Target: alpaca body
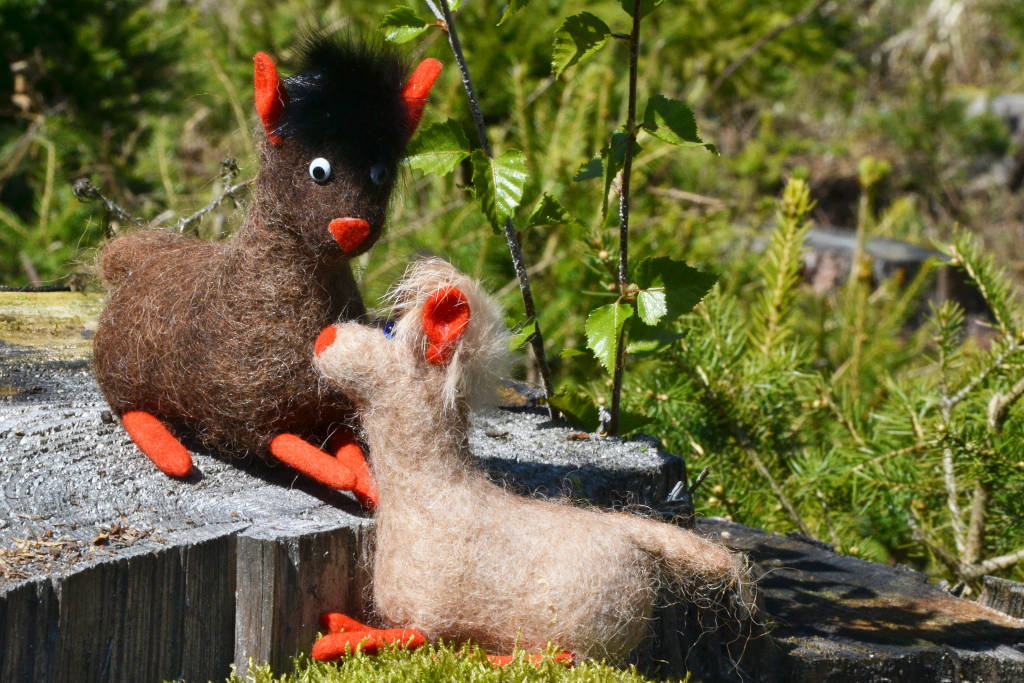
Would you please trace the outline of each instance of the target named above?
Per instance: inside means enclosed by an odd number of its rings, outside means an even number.
[[[351,323],[338,326],[332,344],[318,353],[317,363],[326,376],[352,397],[373,459],[379,494],[372,581],[376,612],[387,624],[421,631],[427,638],[472,639],[492,651],[508,652],[516,645],[536,652],[552,642],[576,655],[619,658],[634,648],[642,638],[659,592],[664,586],[684,600],[743,585],[743,558],[683,528],[628,514],[600,511],[516,495],[490,482],[469,453],[467,435],[469,400],[505,349],[506,336],[497,307],[473,282],[447,265],[437,261],[415,266],[397,292],[399,316],[391,342],[381,332]],[[465,292],[465,323],[453,317],[436,326],[430,319],[430,291],[454,291]],[[423,329],[437,326],[455,338],[434,361]]]
[[[520,498],[474,474],[459,482],[423,478],[421,486],[407,488],[398,500],[384,494],[380,500],[374,568],[374,596],[376,613],[387,622],[422,631],[428,639],[473,640],[492,652],[511,652],[516,645],[529,651],[541,651],[551,642],[578,655],[621,657],[633,649],[645,634],[660,580],[657,558],[644,550],[627,530],[618,515],[594,513],[554,503]]]
[[[103,270],[113,289],[97,329],[94,367],[99,383],[115,413],[142,409],[181,427],[205,445],[229,451],[265,452],[272,438],[284,431],[322,440],[327,436],[326,427],[345,418],[349,404],[339,392],[322,384],[306,353],[299,352],[296,339],[311,344],[322,327],[339,319],[351,319],[365,312],[347,262],[340,260],[325,265],[304,254],[292,235],[280,232],[272,234],[250,221],[231,243],[215,244],[155,231],[132,234],[112,242],[103,253]]]

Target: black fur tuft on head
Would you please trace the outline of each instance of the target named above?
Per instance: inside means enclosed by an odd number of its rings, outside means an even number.
[[[305,40],[300,50],[301,72],[283,80],[289,98],[274,133],[283,138],[292,138],[316,152],[337,154],[347,163],[366,168],[381,162],[393,168],[402,155],[407,137],[406,109],[401,96],[407,69],[398,53],[381,44],[358,39],[345,39],[315,34]]]

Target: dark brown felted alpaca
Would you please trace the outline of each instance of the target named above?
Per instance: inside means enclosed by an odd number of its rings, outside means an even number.
[[[354,490],[363,503],[373,505],[375,493],[359,448],[350,438],[335,438],[330,456],[318,447],[351,418],[350,404],[343,393],[323,383],[312,366],[308,349],[324,326],[340,319],[354,319],[366,313],[348,261],[371,247],[382,231],[398,165],[441,64],[426,59],[406,82],[404,66],[395,53],[373,46],[317,36],[302,49],[302,71],[282,81],[270,57],[260,52],[254,57],[255,102],[266,133],[252,203],[240,229],[230,242],[214,244],[153,229],[112,240],[102,251],[102,273],[111,290],[95,336],[95,374],[107,400],[139,448],[170,476],[185,476],[192,468],[190,455],[177,439],[188,437],[218,451],[268,453],[331,487]]]
[[[643,637],[660,588],[670,588],[684,601],[731,593],[741,605],[750,604],[743,557],[688,530],[630,514],[600,511],[519,496],[489,481],[468,450],[467,425],[470,408],[494,388],[508,345],[500,311],[477,284],[440,260],[416,263],[394,294],[397,321],[391,341],[379,330],[348,322],[326,330],[318,345],[317,365],[328,379],[354,400],[380,491],[373,565],[373,593],[376,616],[392,629],[380,632],[338,614],[324,615],[328,634],[314,645],[314,658],[331,659],[359,646],[375,648],[382,642],[421,642],[439,637],[458,641],[470,639],[493,651],[541,650],[551,642],[577,656],[618,658],[630,652]]]

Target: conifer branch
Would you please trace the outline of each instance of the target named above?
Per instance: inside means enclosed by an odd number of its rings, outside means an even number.
[[[793,178],[788,182],[783,192],[776,215],[776,229],[772,232],[769,249],[762,260],[762,275],[768,290],[759,298],[760,308],[756,319],[759,337],[756,344],[761,354],[766,355],[778,346],[788,332],[785,326],[797,285],[800,281],[801,260],[800,255],[810,223],[805,218],[815,204],[811,201],[809,187],[803,180]]]
[[[945,565],[954,574],[959,577],[962,577],[963,566],[958,559],[943,547],[933,543],[928,539],[919,525],[914,515],[912,513],[908,518],[908,525],[911,530],[912,538],[923,546]]]
[[[954,395],[947,397],[943,397],[943,407],[951,412],[953,408],[965,399],[993,373],[1004,368],[1011,355],[1024,350],[1024,338],[1018,337],[1017,341],[1005,349],[989,364],[976,374],[962,387]]]
[[[996,267],[991,256],[982,254],[972,238],[965,233],[961,233],[947,250],[952,264],[961,267],[977,288],[992,314],[998,328],[1004,339],[1019,338],[1011,313],[1015,306],[1014,297],[1008,280],[1003,272]]]
[[[716,391],[712,388],[703,372],[694,372],[688,365],[682,365],[694,381],[700,386],[705,397],[730,427],[733,436],[755,468],[768,484],[777,500],[799,531],[810,538],[817,538],[802,518],[757,451],[746,430],[735,421],[722,404],[722,400]]]
[[[867,467],[881,463],[882,461],[897,457],[919,453],[926,451],[931,444],[924,443],[920,443],[878,455],[870,460],[858,463],[849,472],[858,472]]]

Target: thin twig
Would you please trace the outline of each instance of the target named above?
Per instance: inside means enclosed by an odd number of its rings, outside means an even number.
[[[978,563],[966,569],[963,574],[963,578],[970,580],[975,579],[990,573],[1008,568],[1021,561],[1024,560],[1024,548],[1020,548],[1014,552],[988,559]]]
[[[559,242],[556,235],[552,234],[549,238],[539,260],[527,269],[528,274],[532,275],[544,271],[561,258],[565,257],[558,252]],[[507,284],[503,286],[493,294],[496,299],[500,300],[519,285],[517,280],[510,280]]]
[[[30,148],[36,134],[43,125],[46,119],[45,115],[39,114],[33,118],[26,131],[22,134],[4,159],[7,162],[0,171],[0,188],[6,180],[18,167]]]
[[[962,578],[964,568],[957,558],[944,548],[931,542],[925,535],[913,514],[908,517],[907,523],[911,530],[913,539],[921,544],[940,560],[944,564],[956,575]]]
[[[629,63],[628,102],[626,128],[627,133],[626,146],[621,174],[619,213],[619,251],[618,274],[620,296],[626,296],[628,284],[628,243],[630,200],[630,188],[634,145],[636,140],[636,122],[637,78],[639,47],[639,36],[641,17],[641,0],[634,0],[633,9],[633,21],[629,41]],[[610,419],[607,432],[611,435],[617,434],[619,420],[625,357],[625,326],[623,326],[618,335],[614,368]],[[608,163],[611,163],[610,153]]]
[[[978,386],[987,379],[987,377],[997,370],[1001,369],[1009,356],[1024,349],[1024,340],[1018,339],[1013,345],[1003,350],[990,365],[985,368],[979,373],[970,379],[962,388],[949,398],[945,398],[943,408],[951,412],[953,408],[961,402]]]
[[[972,564],[976,563],[980,557],[982,545],[984,541],[985,526],[988,498],[988,490],[985,484],[978,482],[975,486],[973,493],[965,547],[963,554],[964,562]]]
[[[19,255],[22,267],[30,283],[32,288],[38,288],[42,286],[42,281],[33,263],[28,255],[25,251],[20,251]]]
[[[826,0],[814,0],[809,6],[786,22],[777,26],[762,36],[730,64],[716,79],[702,98],[702,103],[710,99],[729,78],[767,44],[789,29],[805,22],[821,7],[825,4]]]
[[[755,468],[768,483],[779,502],[786,511],[791,520],[799,529],[805,535],[812,538],[816,537],[796,510],[796,508],[785,494],[751,443],[743,430],[739,426],[734,426],[734,432],[741,437],[741,442],[748,457],[754,465]]]
[[[249,179],[228,187],[217,197],[208,204],[191,215],[178,221],[175,228],[179,233],[182,233],[188,228],[202,219],[203,216],[213,211],[228,198],[233,198],[251,185],[255,181],[255,177]]]
[[[516,230],[510,217],[505,222],[503,231],[518,280],[527,318],[537,322],[534,333],[530,339],[541,378],[543,390],[546,398],[551,398],[553,391],[550,368],[545,354],[542,334],[537,316],[524,257]],[[472,117],[476,127],[481,147],[488,158],[494,158],[482,113],[463,52],[454,21],[447,0],[439,0],[435,3],[430,0],[426,0],[428,6],[437,18],[444,22],[452,51],[457,63],[469,103]],[[554,408],[548,401],[547,409],[550,417],[556,417]]]
[[[840,548],[840,543],[838,535],[831,521],[830,512],[826,497],[820,489],[816,489],[816,495],[822,509],[824,519],[829,532],[832,545],[836,548]]]
[[[874,465],[891,458],[922,452],[928,448],[929,444],[923,443],[918,443],[911,446],[888,452],[875,457],[870,460],[859,463],[850,470],[851,473],[860,471],[866,467]]]
[[[728,206],[727,202],[718,198],[669,187],[670,188],[664,188],[653,187],[648,190],[651,194],[666,197],[674,200],[691,202],[692,203],[707,206],[714,209],[720,209]]]
[[[456,59],[460,74],[470,107],[471,114],[477,131],[481,147],[487,156],[492,158],[493,154],[481,108],[468,68],[464,55],[461,44],[447,0],[439,0],[440,16],[437,15],[437,9],[434,4],[428,1],[428,5],[438,18],[445,23],[450,46]]]
[[[689,488],[689,492],[691,495],[695,493],[699,486],[702,484],[709,474],[711,470],[711,466],[709,465],[703,468]]]
[[[73,193],[80,202],[87,203],[94,200],[100,200],[104,205],[108,212],[122,221],[141,226],[142,222],[130,214],[117,204],[103,194],[86,178],[80,178],[72,184]],[[116,232],[116,230],[111,230],[111,232]]]
[[[988,407],[987,420],[989,430],[995,434],[1000,433],[1009,409],[1024,393],[1024,377],[1020,378],[1006,394],[996,393],[992,398]]]
[[[942,466],[947,497],[947,504],[951,517],[951,524],[954,540],[958,553],[963,554],[965,549],[965,531],[958,500],[959,497],[954,468],[952,449],[948,447],[943,449]]]

